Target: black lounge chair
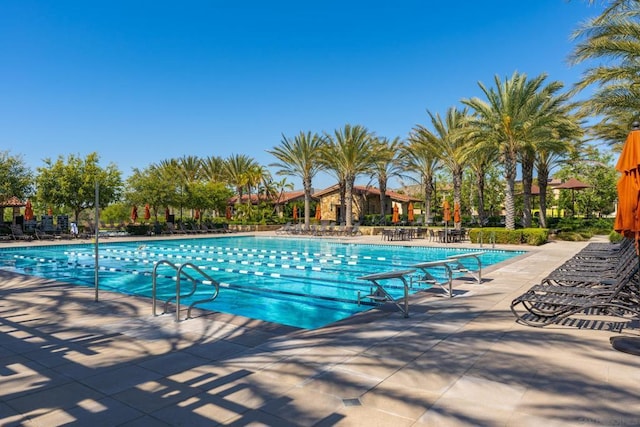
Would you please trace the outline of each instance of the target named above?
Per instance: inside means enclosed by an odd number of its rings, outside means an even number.
[[[56,236],[53,234],[47,233],[36,228],[35,231],[35,235],[37,240],[51,240],[55,239]]]
[[[30,235],[24,234],[24,233],[21,227],[16,225],[11,225],[11,229],[12,237],[15,240],[19,240],[30,241],[34,238]]]
[[[513,300],[510,307],[518,322],[531,326],[541,327],[560,322],[572,316],[580,314],[595,315],[610,315],[622,317],[629,315],[640,316],[640,292],[638,288],[638,260],[634,261],[620,269],[613,278],[590,281],[586,279],[574,286],[564,285],[565,286],[545,284],[536,285],[523,294]]]

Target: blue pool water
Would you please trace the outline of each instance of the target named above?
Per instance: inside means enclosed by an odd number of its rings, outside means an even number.
[[[99,279],[100,289],[147,297],[151,296],[151,276],[155,262],[165,259],[175,264],[193,263],[221,284],[219,295],[214,301],[197,306],[201,308],[309,329],[317,328],[373,307],[369,302],[358,303],[358,295],[370,294],[370,282],[356,279],[364,275],[408,268],[415,264],[473,251],[446,247],[412,247],[350,244],[318,239],[288,239],[246,236],[170,240],[148,240],[136,242],[99,241]],[[17,247],[0,249],[0,268],[84,286],[94,286],[95,244]],[[164,300],[175,295],[175,270],[162,264],[158,269],[157,289],[159,299]],[[486,250],[481,257],[483,268],[524,253],[517,251]],[[397,299],[404,294],[400,280],[383,281],[387,291]],[[193,300],[202,299],[211,294],[211,286],[199,285]],[[476,269],[474,262],[469,259],[469,268]],[[420,291],[423,287],[414,287],[411,292]],[[183,281],[185,287],[190,288],[187,281]],[[183,300],[187,305],[192,300]]]

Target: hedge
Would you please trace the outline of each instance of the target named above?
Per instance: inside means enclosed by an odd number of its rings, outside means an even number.
[[[537,246],[547,243],[549,231],[548,229],[534,228],[519,229],[513,230],[508,230],[504,228],[491,228],[474,228],[469,230],[469,237],[472,243],[480,243],[480,238],[484,244],[493,242],[499,244],[525,244]]]

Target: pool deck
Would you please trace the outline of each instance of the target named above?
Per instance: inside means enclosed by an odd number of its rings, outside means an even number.
[[[99,302],[94,302],[94,290],[0,271],[0,425],[53,426],[70,424],[96,426],[218,426],[531,426],[640,425],[640,357],[613,350],[608,338],[619,335],[640,336],[637,324],[622,324],[616,318],[582,324],[534,328],[517,324],[509,308],[510,301],[586,245],[578,242],[553,242],[538,248],[514,247],[531,251],[526,255],[483,271],[484,284],[458,280],[453,287],[461,294],[453,300],[431,292],[411,297],[409,319],[391,305],[313,331],[299,330],[217,313],[176,323],[172,315],[152,316],[150,300],[100,291]],[[379,236],[361,236],[348,240],[360,243],[382,243]],[[384,244],[440,245],[422,240]]]

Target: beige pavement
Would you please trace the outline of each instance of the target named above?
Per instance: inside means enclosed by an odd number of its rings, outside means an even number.
[[[428,292],[411,298],[409,319],[389,305],[314,331],[299,330],[228,315],[214,314],[176,323],[170,315],[151,317],[150,300],[102,292],[97,303],[92,290],[0,271],[0,425],[40,426],[73,425],[103,426],[226,425],[246,426],[529,426],[640,425],[640,357],[612,350],[608,338],[621,334],[639,336],[637,327],[612,319],[539,329],[516,324],[508,306],[511,300],[585,245],[573,242],[552,242],[508,263],[482,272],[486,280],[481,286],[468,281],[456,281],[455,288],[467,292],[451,300]],[[352,240],[365,243],[381,243],[379,237],[360,236]]]

